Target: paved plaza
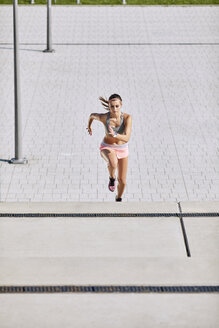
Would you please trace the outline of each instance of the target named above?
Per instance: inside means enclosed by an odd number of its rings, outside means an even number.
[[[126,6],[52,6],[54,53],[43,53],[46,46],[46,6],[19,6],[20,55],[23,134],[23,156],[28,159],[28,165],[15,165],[7,163],[14,155],[13,43],[12,6],[0,6],[0,264],[0,328],[88,328],[216,328],[219,322],[218,299],[219,283],[218,243],[219,237],[219,181],[218,132],[219,124],[218,97],[219,6],[130,7]],[[103,112],[98,96],[108,97],[113,93],[120,93],[123,99],[123,110],[133,116],[133,130],[131,138],[127,186],[122,203],[115,203],[113,194],[108,191],[108,174],[106,165],[99,153],[99,145],[103,138],[104,128],[97,122],[93,122],[93,137],[89,136],[86,130],[89,114],[93,112]],[[141,293],[139,289],[151,287],[159,291]],[[95,292],[99,287],[106,292]]]
[[[46,46],[46,6],[19,6],[20,65],[21,71],[21,101],[23,129],[23,156],[28,159],[28,165],[10,165],[5,161],[14,157],[13,43],[12,14],[12,6],[0,6],[0,87],[1,91],[0,104],[1,111],[0,130],[0,201],[114,201],[114,195],[107,190],[108,174],[105,163],[99,154],[99,146],[104,134],[104,128],[95,121],[93,125],[93,137],[88,136],[86,129],[90,112],[104,112],[97,97],[104,96],[108,97],[113,93],[120,93],[123,99],[123,110],[133,115],[133,130],[130,142],[129,167],[124,201],[184,201],[219,200],[219,188],[218,129],[219,125],[218,96],[219,8],[215,6],[175,6],[171,7],[91,6],[52,6],[53,26],[53,46],[55,53],[42,53]]]

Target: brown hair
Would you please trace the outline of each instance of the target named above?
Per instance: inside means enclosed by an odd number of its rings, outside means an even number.
[[[99,96],[99,101],[100,99],[102,106],[103,104],[104,109],[109,110],[109,101],[116,98],[117,99],[119,99],[122,103],[122,99],[120,95],[116,94],[112,94],[109,98],[109,100],[104,99],[106,98],[100,97]]]

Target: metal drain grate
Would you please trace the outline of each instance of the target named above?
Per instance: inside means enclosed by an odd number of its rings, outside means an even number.
[[[0,286],[0,294],[15,293],[23,293],[27,294],[31,293],[35,294],[36,293],[219,293],[219,286],[88,286],[77,286],[71,285],[73,286]]]
[[[0,217],[37,217],[35,218],[42,217],[55,217],[53,218],[60,217],[113,217],[180,217],[178,218],[185,217],[219,217],[219,213],[211,212],[207,213],[0,213]]]

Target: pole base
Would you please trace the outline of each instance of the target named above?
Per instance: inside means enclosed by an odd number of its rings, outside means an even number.
[[[9,164],[27,164],[28,162],[29,161],[25,158],[20,159],[12,158],[9,162]]]
[[[52,53],[56,51],[53,49],[46,49],[42,51],[45,53]]]

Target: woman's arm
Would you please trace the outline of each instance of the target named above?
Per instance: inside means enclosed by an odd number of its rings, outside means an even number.
[[[117,134],[115,138],[116,139],[121,141],[128,142],[130,138],[131,134],[132,124],[132,119],[131,115],[128,115],[128,116],[125,123],[125,129],[124,134]],[[110,126],[109,129],[109,135],[113,136],[114,138],[115,133],[113,129]]]
[[[103,116],[106,114],[91,113],[89,117],[88,124],[88,125],[87,129],[89,134],[92,135],[92,129],[91,127],[93,120],[97,120],[102,122],[103,120]]]

